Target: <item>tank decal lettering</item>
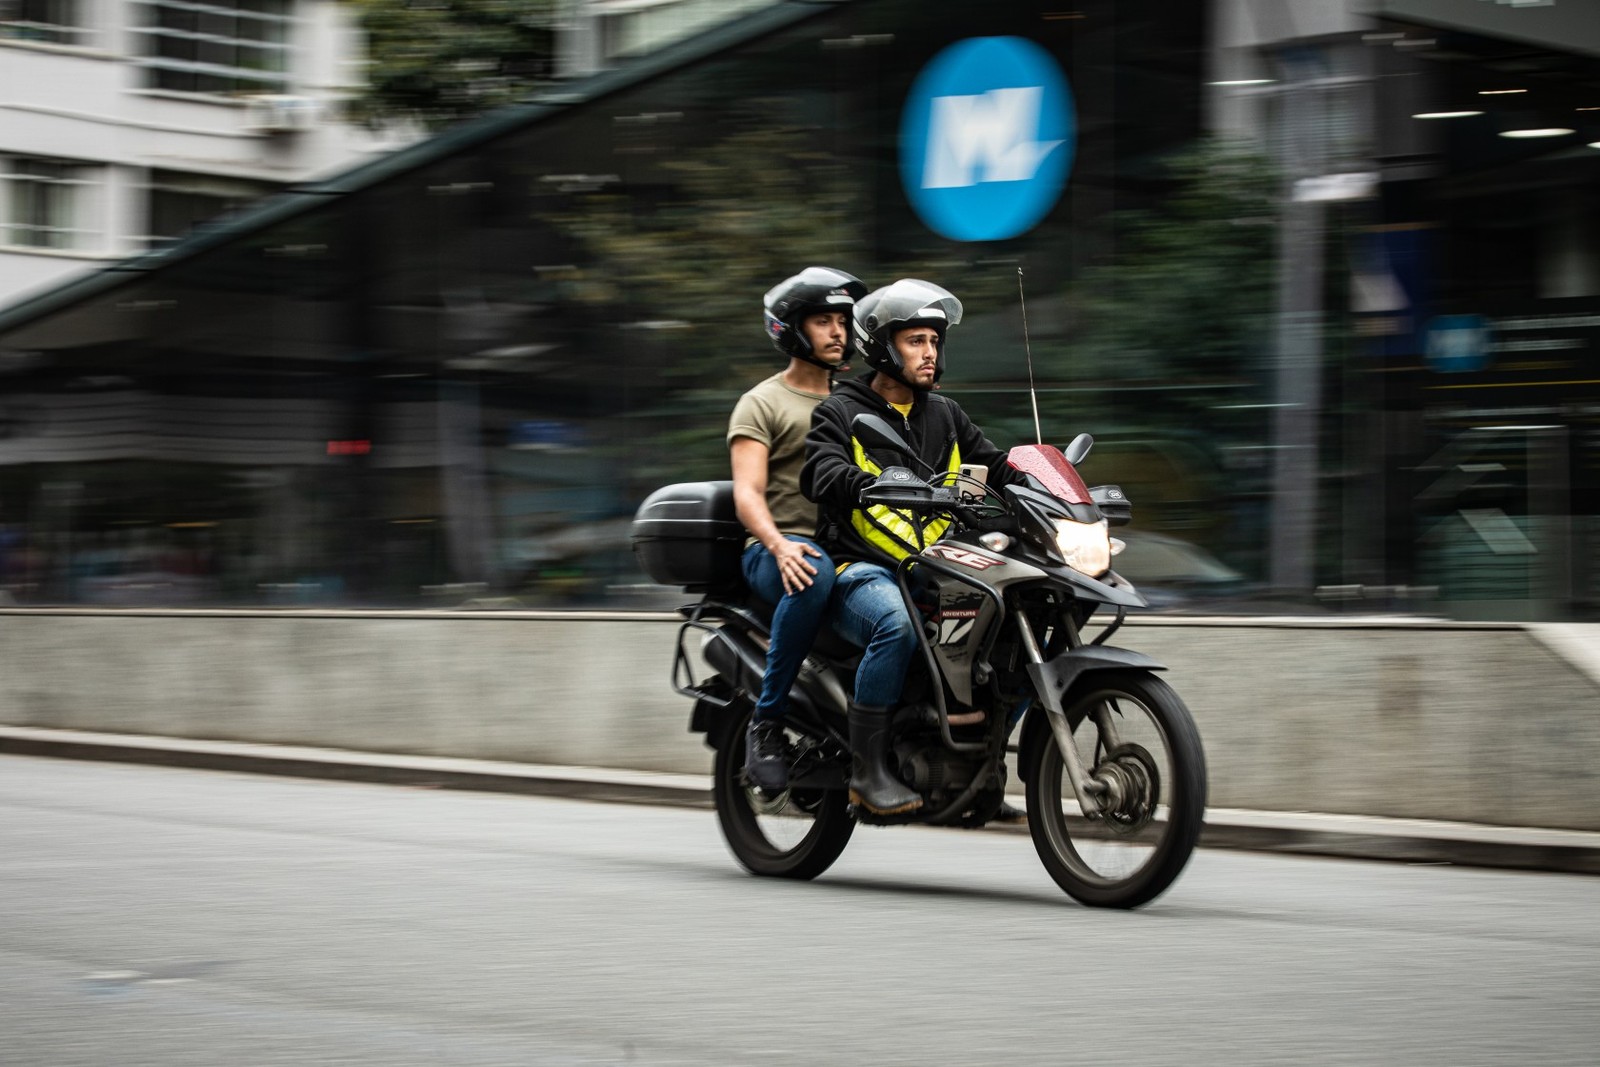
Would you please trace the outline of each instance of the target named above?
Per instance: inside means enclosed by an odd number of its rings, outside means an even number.
[[[976,570],[983,570],[1002,564],[1005,560],[962,546],[951,544],[938,544],[926,550],[926,554]]]

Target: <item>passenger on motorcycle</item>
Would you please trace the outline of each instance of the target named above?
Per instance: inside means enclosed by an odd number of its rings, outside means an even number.
[[[779,283],[764,296],[765,327],[775,347],[789,359],[786,368],[747,391],[732,410],[728,432],[737,516],[751,535],[742,558],[743,575],[754,593],[774,606],[766,669],[746,737],[746,767],[752,780],[771,795],[787,789],[788,770],[783,720],[788,693],[822,623],[835,578],[833,563],[814,540],[818,509],[799,492],[799,472],[804,459],[804,442],[814,408],[829,394],[834,376],[847,362],[853,305],[866,291],[866,284],[841,271],[813,266]]]
[[[952,399],[932,391],[943,372],[947,328],[961,320],[962,304],[950,292],[924,281],[904,278],[857,301],[852,332],[854,349],[873,370],[866,376],[841,383],[815,410],[806,440],[806,460],[800,475],[800,490],[821,508],[819,535],[838,566],[832,609],[833,630],[866,650],[856,672],[854,697],[848,709],[852,755],[851,801],[879,814],[909,813],[922,805],[921,796],[895,778],[885,763],[890,716],[901,695],[918,638],[893,575],[895,563],[941,537],[948,525],[947,517],[860,506],[859,495],[886,467],[905,465],[894,453],[875,453],[853,437],[850,424],[856,414],[873,413],[899,427],[921,461],[936,472],[957,472],[963,463],[986,466],[990,485],[1026,481]]]

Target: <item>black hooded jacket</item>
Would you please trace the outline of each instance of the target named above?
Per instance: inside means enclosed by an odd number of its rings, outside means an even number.
[[[874,373],[843,382],[815,409],[806,442],[806,460],[800,475],[801,493],[819,505],[818,540],[826,546],[837,564],[866,560],[891,565],[916,549],[918,539],[930,544],[945,530],[944,520],[880,508],[863,509],[858,496],[884,468],[906,464],[892,452],[869,450],[851,434],[851,421],[858,413],[878,414],[901,432],[921,460],[937,471],[955,471],[962,463],[986,466],[990,485],[1022,484],[1026,478],[1008,463],[1006,454],[989,441],[956,402],[938,393],[916,391],[910,416],[905,418],[870,386]],[[926,471],[912,464],[915,473],[926,477]]]

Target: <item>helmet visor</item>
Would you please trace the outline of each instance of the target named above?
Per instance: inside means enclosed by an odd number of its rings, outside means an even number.
[[[961,322],[963,307],[959,299],[941,287],[920,279],[900,279],[879,292],[870,312],[877,322],[887,326],[896,327],[912,322],[941,321],[950,326]],[[864,303],[862,311],[868,311]]]

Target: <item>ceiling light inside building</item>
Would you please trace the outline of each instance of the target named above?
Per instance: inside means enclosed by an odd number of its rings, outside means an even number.
[[[1506,138],[1517,139],[1527,139],[1557,137],[1571,134],[1576,132],[1569,128],[1550,127],[1552,128],[1532,128],[1501,131],[1499,135]]]
[[[1413,118],[1426,120],[1460,118],[1482,115],[1483,111],[1471,110],[1449,111],[1417,113],[1412,115]]]
[[[1529,90],[1518,88],[1507,89],[1485,90],[1479,91],[1478,95],[1506,95],[1526,93]]]
[[[1274,79],[1266,78],[1258,78],[1256,79],[1238,79],[1213,81],[1208,84],[1215,86],[1224,87],[1253,86],[1270,84],[1274,84]]]

